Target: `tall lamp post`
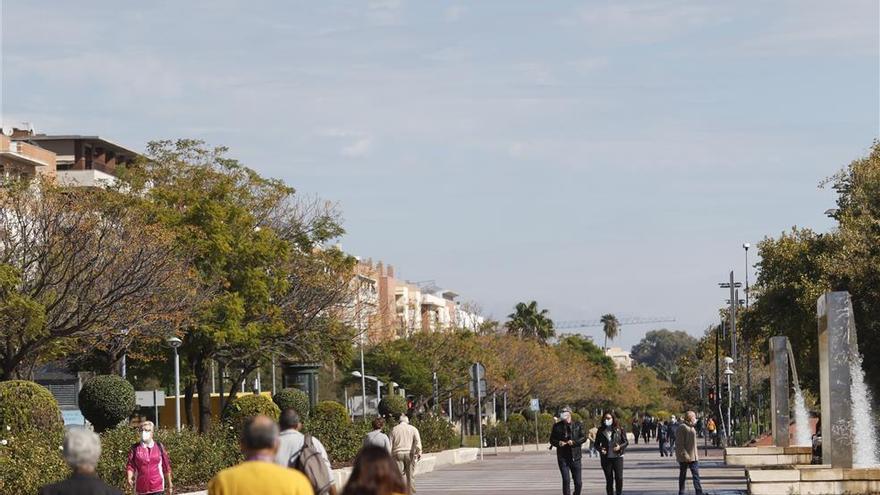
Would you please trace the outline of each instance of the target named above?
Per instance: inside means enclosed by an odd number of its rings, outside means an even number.
[[[177,431],[181,430],[180,398],[180,393],[179,356],[178,349],[182,344],[182,340],[175,336],[171,336],[166,340],[167,344],[174,350],[174,364],[175,386],[175,422]]]
[[[727,378],[728,394],[727,423],[727,432],[729,436],[732,432],[732,419],[731,415],[732,405],[732,394],[731,377],[734,373],[730,366],[735,361],[729,356],[724,358],[726,369],[724,370],[724,374]]]
[[[746,337],[744,340],[746,351],[746,396],[744,401],[746,413],[748,437],[750,441],[752,433],[751,390],[751,363],[750,340]],[[743,245],[745,253],[745,308],[747,314],[749,309],[749,298],[750,294],[749,279],[749,260],[748,253],[751,246],[747,241]],[[743,331],[744,336],[747,335]]]

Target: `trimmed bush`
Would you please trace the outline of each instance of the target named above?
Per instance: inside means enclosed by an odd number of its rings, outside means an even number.
[[[522,443],[524,438],[529,438],[529,424],[525,416],[519,413],[513,413],[508,416],[507,426],[507,430],[511,437],[513,443]]]
[[[96,431],[101,432],[111,428],[117,425],[128,417],[136,407],[135,391],[131,384],[122,377],[115,375],[98,375],[85,382],[79,394],[79,405],[84,417],[91,423]]]
[[[351,422],[346,407],[341,403],[334,401],[322,401],[317,404],[314,412],[314,416],[319,419],[329,421],[340,424],[346,424]]]
[[[309,396],[305,392],[295,388],[287,388],[278,392],[273,396],[273,400],[282,412],[286,409],[293,409],[304,419],[309,416],[310,408]]]
[[[383,398],[380,402],[378,408],[380,415],[388,417],[392,417],[396,420],[403,414],[407,413],[407,402],[405,398],[399,395],[390,395]]]
[[[350,421],[346,409],[342,404],[332,401],[323,401],[316,405],[314,413],[304,424],[304,430],[319,439],[327,449],[332,463],[336,466],[351,462],[357,454],[362,446],[364,436],[372,429],[370,424],[362,421]]]
[[[174,476],[175,489],[180,492],[198,489],[204,489],[204,485],[219,471],[236,464],[241,460],[237,439],[227,429],[215,428],[201,435],[194,431],[187,429],[179,431],[164,428],[156,431],[156,440],[162,443],[169,456]],[[131,446],[139,440],[137,431],[127,426],[121,426],[101,433],[102,453],[98,468],[98,475],[108,483],[121,489],[126,488],[125,461]]]
[[[26,430],[35,430],[45,433],[61,433],[63,429],[63,422],[58,404],[48,389],[32,381],[18,380],[0,382],[0,438],[5,439],[5,435],[16,435]]]
[[[3,428],[0,437],[6,443],[0,442],[0,494],[27,494],[38,493],[39,487],[62,480],[69,475],[70,471],[60,455],[62,442],[61,428],[54,431],[45,431],[30,429],[20,430],[16,433]]]
[[[280,410],[276,404],[268,397],[264,395],[256,395],[250,394],[236,397],[228,407],[224,414],[224,420],[233,430],[236,436],[240,432],[246,419],[260,414],[265,415],[276,421],[280,418]]]
[[[458,448],[460,439],[453,426],[446,418],[432,415],[424,415],[413,419],[410,423],[419,430],[424,452],[436,452],[452,448]]]

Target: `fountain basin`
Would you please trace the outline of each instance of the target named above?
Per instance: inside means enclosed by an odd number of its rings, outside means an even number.
[[[880,493],[880,468],[833,468],[828,465],[798,465],[785,467],[757,467],[745,468],[748,482],[748,493],[752,495],[825,495],[848,494],[873,494]]]
[[[725,464],[731,466],[742,466],[747,467],[756,466],[787,466],[809,464],[812,456],[811,447],[790,447],[761,446],[757,447],[729,447],[725,449],[724,454]]]

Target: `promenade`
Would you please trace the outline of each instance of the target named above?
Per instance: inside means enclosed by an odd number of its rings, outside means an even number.
[[[512,453],[508,453],[506,448],[499,448],[499,456],[494,456],[491,448],[484,451],[484,460],[467,464],[444,467],[418,477],[416,485],[418,495],[441,495],[448,494],[469,495],[504,494],[557,495],[561,493],[561,478],[557,467],[555,453],[545,449],[535,453],[533,445],[531,451],[522,452],[515,446]],[[628,495],[675,495],[677,491],[678,467],[673,459],[659,456],[656,442],[646,445],[630,445],[625,458],[624,475],[624,493]],[[725,467],[721,458],[721,451],[710,449],[710,458],[702,459],[703,451],[701,447],[701,475],[705,494],[724,495],[745,493],[746,484],[742,468]],[[601,471],[598,458],[585,457],[583,461],[583,495],[597,495],[605,493],[604,477]],[[688,477],[687,493],[694,494],[693,485]]]

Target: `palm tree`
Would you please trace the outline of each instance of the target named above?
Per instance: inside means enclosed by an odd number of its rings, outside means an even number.
[[[620,333],[620,325],[618,320],[615,315],[609,313],[602,316],[600,320],[603,325],[603,331],[605,335],[605,340],[604,351],[608,352],[607,342],[609,338],[613,341]]]
[[[520,302],[515,307],[515,312],[508,315],[509,320],[507,323],[508,333],[516,335],[520,338],[533,338],[544,342],[549,338],[555,335],[553,320],[549,318],[549,311],[545,309],[539,310],[536,301],[532,301],[528,303]]]

